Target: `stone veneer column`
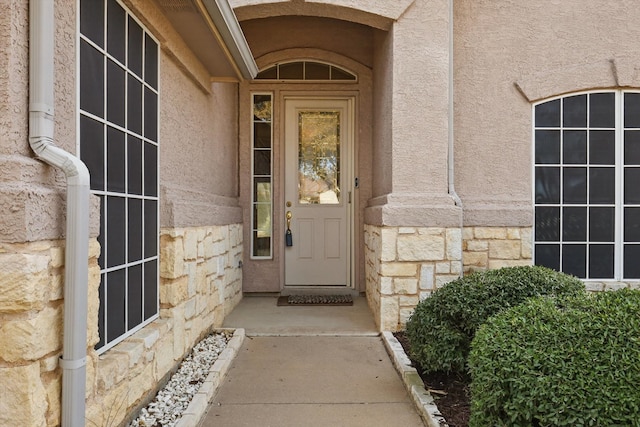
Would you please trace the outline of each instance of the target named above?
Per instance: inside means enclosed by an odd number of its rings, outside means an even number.
[[[365,229],[366,243],[366,267],[367,299],[374,312],[377,325],[380,330],[396,331],[403,328],[419,301],[429,296],[433,290],[461,276],[462,270],[462,258],[461,247],[462,231],[458,228],[426,227],[382,227],[367,225]]]
[[[365,211],[365,274],[367,297],[379,329],[395,331],[403,327],[419,300],[427,296],[437,287],[460,276],[462,272],[462,212],[448,193],[449,111],[450,102],[449,81],[450,52],[449,41],[449,0],[415,0],[385,34],[378,34],[374,54],[374,73],[373,194]]]

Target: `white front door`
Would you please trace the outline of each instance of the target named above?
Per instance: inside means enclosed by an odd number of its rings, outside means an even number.
[[[352,103],[351,99],[308,99],[294,98],[285,100],[285,210],[285,230],[290,229],[289,241],[285,247],[285,286],[350,286],[351,225],[352,157],[353,138]]]

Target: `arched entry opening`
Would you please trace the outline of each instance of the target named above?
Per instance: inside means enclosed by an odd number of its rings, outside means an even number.
[[[286,286],[286,223],[287,203],[286,185],[291,179],[286,175],[287,101],[301,99],[346,99],[353,104],[353,168],[349,185],[353,198],[350,280],[345,287],[354,292],[365,292],[380,329],[395,329],[402,325],[421,297],[456,275],[460,265],[461,210],[449,192],[449,164],[451,141],[451,63],[452,0],[401,0],[390,2],[371,0],[297,0],[285,1],[263,0],[233,0],[232,5],[261,72],[276,72],[276,79],[244,81],[240,86],[240,197],[245,217],[244,242],[251,242],[256,224],[251,223],[255,186],[250,172],[255,158],[252,149],[254,94],[271,96],[272,174],[272,251],[265,258],[252,257],[252,244],[245,244],[244,292],[282,292]],[[358,78],[354,81],[280,80],[277,64],[289,64],[293,61],[327,63],[350,71]]]

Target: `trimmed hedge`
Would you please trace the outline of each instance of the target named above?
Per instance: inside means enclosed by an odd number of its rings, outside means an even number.
[[[544,267],[533,266],[512,267],[473,273],[449,283],[437,290],[428,298],[420,302],[407,323],[406,332],[410,345],[410,355],[414,361],[418,362],[425,372],[461,372],[465,370],[471,342],[477,329],[490,317],[503,310],[522,303],[530,297],[549,295],[576,295],[584,293],[584,285],[579,279]]]
[[[472,397],[470,427],[503,426],[515,427],[520,426],[640,426],[640,306],[640,291],[622,290],[569,299],[535,298],[522,305],[498,314],[479,329],[473,342],[469,362],[472,379],[471,391]]]

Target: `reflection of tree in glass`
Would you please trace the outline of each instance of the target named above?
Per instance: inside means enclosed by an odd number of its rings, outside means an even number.
[[[340,119],[339,112],[333,111],[307,111],[299,113],[299,183],[300,201],[304,203],[338,203],[340,192],[339,184],[340,174],[339,166],[340,148]]]
[[[254,95],[254,121],[271,121],[271,95]]]

